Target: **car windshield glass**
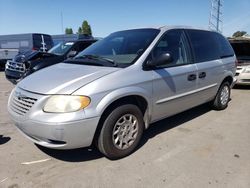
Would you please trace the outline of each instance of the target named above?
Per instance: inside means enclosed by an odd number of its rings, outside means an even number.
[[[74,43],[72,42],[63,42],[59,43],[48,51],[50,53],[58,55],[62,55],[66,53],[71,47]]]
[[[94,66],[95,63],[96,65],[96,61],[103,62],[103,66],[111,66],[126,67],[134,63],[138,59],[151,43],[160,31],[157,29],[137,29],[133,30],[128,30],[124,31],[116,32],[101,40],[95,43],[83,51],[72,60],[75,64],[81,60],[82,65],[86,61],[90,65],[92,61]]]

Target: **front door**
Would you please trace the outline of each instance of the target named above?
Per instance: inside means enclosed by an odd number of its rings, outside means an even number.
[[[190,50],[185,33],[182,29],[174,29],[176,30],[171,30],[165,33],[151,53],[152,61],[156,58],[165,53],[168,53],[172,56],[173,60],[172,62],[161,67],[158,67],[154,70],[152,70],[153,78],[153,112],[151,120],[152,122],[163,118],[180,112],[192,107],[196,105],[196,103],[193,94],[197,87],[197,69],[196,65],[192,63],[191,55]]]

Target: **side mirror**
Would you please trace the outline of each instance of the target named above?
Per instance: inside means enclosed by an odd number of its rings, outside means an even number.
[[[69,52],[67,56],[67,58],[72,58],[77,55],[77,51],[73,51],[73,50]]]
[[[150,67],[155,67],[168,64],[173,62],[173,59],[171,54],[170,53],[166,53],[161,55],[160,56],[153,60],[148,62],[147,65]]]

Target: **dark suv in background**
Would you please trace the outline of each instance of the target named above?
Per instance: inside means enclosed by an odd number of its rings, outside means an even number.
[[[1,35],[0,38],[0,69],[4,69],[5,65],[7,61],[13,59],[17,54],[25,52],[25,51],[34,50],[45,52],[52,48],[54,44],[51,36],[46,34],[34,33],[31,33],[27,34],[23,34],[5,35]]]
[[[24,53],[22,53],[18,55],[12,60],[7,62],[6,66],[5,71],[6,78],[10,81],[15,84],[22,79],[32,73],[41,69],[49,66],[63,61],[68,58],[72,58],[73,57],[98,40],[92,38],[90,39],[83,39],[75,41],[73,41],[61,42],[52,48],[47,52],[35,51],[28,51]]]

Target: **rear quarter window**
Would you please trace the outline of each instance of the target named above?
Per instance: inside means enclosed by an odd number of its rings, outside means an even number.
[[[192,48],[194,55],[194,59],[196,63],[220,59],[220,51],[217,43],[215,37],[214,37],[212,32],[208,31],[196,30],[189,30],[185,31],[187,32]]]
[[[214,37],[217,42],[220,52],[220,57],[223,58],[230,57],[234,56],[234,51],[228,40],[220,34],[215,32],[213,34]]]

